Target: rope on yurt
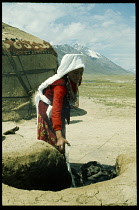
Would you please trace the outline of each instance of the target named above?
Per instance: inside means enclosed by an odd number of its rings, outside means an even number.
[[[29,103],[28,116],[31,116],[32,105],[31,101],[31,97],[34,92],[32,88],[26,73],[26,71],[25,71],[21,61],[20,56],[18,56],[19,61],[22,68],[22,71],[25,76],[28,83],[30,89],[29,92],[30,96],[29,99]]]
[[[17,75],[20,82],[22,86],[25,90],[28,95],[29,96],[30,96],[29,91],[23,80],[16,67],[16,66],[15,62],[10,53],[7,49],[4,43],[2,43],[3,48],[8,57],[11,64],[14,70]]]
[[[8,50],[3,42],[2,41],[2,46],[4,51],[8,57],[11,64],[20,82],[22,86],[26,92],[28,96],[27,96],[29,101],[30,101],[29,105],[28,116],[30,114],[31,102],[31,90],[30,92],[23,80],[18,70],[17,69],[16,64],[11,54]]]
[[[32,88],[27,76],[26,71],[25,71],[20,58],[17,54],[17,56],[18,58],[21,66],[22,68],[23,73],[25,76],[29,86],[30,90],[29,92],[32,91]]]

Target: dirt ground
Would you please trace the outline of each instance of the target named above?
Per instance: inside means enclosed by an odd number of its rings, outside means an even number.
[[[87,97],[80,97],[80,108],[76,110],[72,110],[71,115],[71,124],[66,126],[66,131],[67,139],[71,144],[69,151],[69,157],[70,163],[86,163],[90,161],[97,161],[103,164],[110,165],[114,165],[116,160],[117,156],[121,154],[128,154],[135,156],[136,150],[136,111],[135,106],[129,106],[118,108],[111,106],[107,106],[102,103],[98,103],[91,98]],[[14,141],[16,134],[18,134],[24,137],[24,145],[26,145],[30,142],[36,140],[36,118],[29,120],[22,120],[16,123],[12,121],[4,122],[2,124],[2,133],[16,126],[19,126],[19,130],[11,136],[11,141]],[[5,184],[3,190],[3,205],[6,205],[7,203],[4,198],[8,192]],[[21,146],[19,141],[15,140],[15,149]],[[128,102],[135,105],[135,98]],[[7,146],[10,150],[10,140]],[[9,191],[12,192],[12,187]],[[7,195],[10,196],[11,193]],[[5,140],[4,139],[3,144]],[[22,200],[21,203],[22,206]]]
[[[91,160],[95,160],[101,163],[111,165],[115,164],[116,157],[120,154],[129,153],[134,154],[136,150],[136,125],[135,108],[131,107],[119,108],[112,107],[103,105],[104,104],[94,102],[92,98],[80,98],[80,105],[81,109],[87,111],[87,114],[80,116],[75,116],[71,117],[71,124],[67,128],[67,139],[71,142],[72,146],[70,152],[70,158],[71,162],[81,162],[83,163]]]

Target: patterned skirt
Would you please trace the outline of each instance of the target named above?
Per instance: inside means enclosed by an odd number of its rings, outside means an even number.
[[[56,146],[57,139],[55,133],[53,129],[52,130],[51,120],[49,120],[49,122],[43,119],[43,118],[39,113],[38,116],[38,130],[37,128],[38,134],[38,140],[42,140],[45,141],[54,146]]]
[[[46,112],[48,105],[45,104],[45,108],[43,103],[42,101],[40,104],[40,110],[38,114],[38,119],[37,136],[38,140],[42,140],[47,142],[53,146],[57,148],[56,142],[57,144],[57,139],[54,129],[53,131],[52,120],[47,118]],[[62,122],[62,134],[64,138],[66,138],[65,131],[65,120],[63,117]]]

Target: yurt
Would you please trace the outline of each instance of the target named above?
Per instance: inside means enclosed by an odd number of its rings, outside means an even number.
[[[12,121],[17,121],[21,119],[28,119],[36,114],[36,110],[32,103],[32,96],[38,88],[38,86],[48,78],[56,73],[58,65],[57,53],[49,43],[36,37],[21,30],[4,23],[2,23],[2,120],[5,121],[14,120]]]

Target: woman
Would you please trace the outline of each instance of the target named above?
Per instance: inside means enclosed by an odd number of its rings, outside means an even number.
[[[61,63],[57,70],[57,74],[56,74],[49,78],[39,86],[38,90],[38,94],[36,96],[36,103],[38,123],[38,139],[43,140],[56,147],[60,152],[64,154],[65,150],[65,144],[70,145],[70,143],[66,140],[65,131],[65,120],[66,118],[68,125],[70,121],[70,106],[76,102],[78,90],[78,86],[81,84],[82,76],[85,67],[83,59],[84,59],[83,54],[67,54],[62,57]]]

